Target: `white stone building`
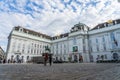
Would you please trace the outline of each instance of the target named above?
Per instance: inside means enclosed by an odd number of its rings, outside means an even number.
[[[17,26],[19,27],[14,27],[14,28],[10,34],[8,38],[9,39],[8,41],[7,56],[7,60],[10,60],[18,62],[20,59],[23,63],[24,62],[31,60],[31,57],[36,56],[42,56],[42,53],[46,52],[45,51],[45,46],[49,46],[50,48],[51,44],[50,46],[51,41],[51,37],[44,34],[40,33],[30,30],[24,28]]]
[[[99,24],[91,30],[88,32],[89,36],[89,47],[91,56],[91,60],[92,58],[94,62],[97,60],[113,60],[120,59],[120,19],[116,19],[118,20],[110,20],[107,22],[100,24]]]
[[[49,46],[47,47],[51,48],[51,53],[53,54],[53,58],[56,60],[71,61],[80,62],[78,61],[89,62],[96,62],[96,60],[107,60],[120,59],[120,19],[116,19],[118,20],[115,20],[99,24],[92,29],[90,31],[89,27],[84,24],[80,23],[76,24],[68,33],[58,35],[58,36],[51,37],[47,35],[40,33],[21,27],[14,27],[8,38],[9,39],[8,44],[7,55],[7,59],[18,61],[20,59],[24,62],[31,60],[31,57],[36,56],[42,56],[42,53],[46,52],[45,51],[45,46]]]
[[[6,59],[5,58],[5,53],[3,49],[2,49],[0,45],[0,60]]]
[[[68,61],[70,58],[70,61],[73,61],[78,62],[80,57],[82,56],[84,62],[89,62],[89,57],[88,42],[88,31],[89,29],[85,24],[79,23],[75,25],[74,26],[70,31],[69,33],[62,34],[58,36],[53,37],[52,42],[52,50],[55,55],[53,56],[56,58],[58,58],[58,60],[62,59],[64,61]]]

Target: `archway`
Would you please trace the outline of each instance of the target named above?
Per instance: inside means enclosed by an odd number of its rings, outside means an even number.
[[[20,56],[18,55],[16,55],[16,61],[18,64],[20,60]]]
[[[113,53],[113,58],[114,60],[118,60],[119,57],[117,53]]]
[[[77,55],[74,55],[74,61],[77,62],[78,62],[78,58]]]
[[[93,55],[90,55],[90,62],[94,62],[93,57]]]
[[[79,55],[79,62],[83,62],[83,56],[81,55]]]

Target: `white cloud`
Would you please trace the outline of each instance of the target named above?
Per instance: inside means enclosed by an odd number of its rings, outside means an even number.
[[[18,4],[14,4],[10,2],[9,3],[5,2],[0,2],[1,7],[0,8],[0,9],[4,9],[4,11],[1,11],[0,14],[0,33],[3,38],[3,39],[0,40],[0,45],[4,47],[4,50],[7,43],[4,42],[8,42],[7,41],[7,36],[8,36],[10,32],[13,27],[19,25],[25,27],[29,26],[29,29],[31,29],[35,30],[39,32],[45,33],[53,36],[54,35],[67,32],[69,31],[71,27],[73,27],[75,23],[81,22],[86,24],[91,27],[93,27],[99,23],[103,22],[110,19],[115,19],[120,18],[120,12],[119,7],[120,9],[120,3],[117,2],[117,0],[76,0],[82,3],[81,5],[74,1],[74,0],[69,4],[65,7],[64,3],[61,3],[60,0],[31,0],[29,1],[35,2],[38,6],[34,6],[31,2],[27,5],[26,4],[27,0],[16,0]],[[14,12],[13,10],[9,8],[8,4],[9,4],[14,7],[19,11]],[[95,5],[97,6],[91,5],[86,5],[91,2],[89,1],[100,2]],[[28,6],[33,9],[33,11],[29,11],[25,9],[26,6]],[[109,1],[111,1],[111,4],[108,4],[106,7],[105,3]],[[65,3],[67,3],[71,0],[64,0]],[[74,6],[76,10],[75,12],[73,8],[71,7]],[[30,13],[28,14],[24,14],[26,11]],[[40,6],[44,8],[42,9],[40,9],[39,6]],[[5,44],[6,45],[2,44],[5,43]],[[5,35],[6,37],[4,37]],[[8,12],[9,11],[11,12]],[[20,11],[22,12],[19,12]],[[31,16],[32,15],[34,16]]]
[[[71,0],[62,0],[66,3],[67,3]]]

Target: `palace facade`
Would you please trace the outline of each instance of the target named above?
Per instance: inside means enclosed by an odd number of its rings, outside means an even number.
[[[13,28],[8,38],[7,56],[7,60],[9,60],[19,62],[20,59],[22,62],[26,62],[31,60],[33,56],[41,56],[43,55],[41,54],[46,52],[45,49],[46,46],[50,48],[50,53],[54,54],[53,55],[54,60],[70,61],[81,62],[95,62],[98,60],[109,60],[120,59],[120,19],[116,19],[118,20],[110,20],[107,22],[99,24],[92,29],[89,28],[89,27],[82,23],[79,23],[75,25],[71,28],[70,32],[51,37],[51,36],[34,31],[18,26]]]

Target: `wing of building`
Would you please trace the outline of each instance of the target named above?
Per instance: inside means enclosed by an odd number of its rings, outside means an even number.
[[[30,60],[32,58],[30,57],[38,56],[42,56],[42,53],[46,52],[45,51],[45,46],[49,46],[50,48],[51,44],[51,37],[44,34],[40,33],[30,30],[23,28],[19,26],[15,27],[14,27],[10,34],[8,38],[8,42],[7,55],[7,60],[11,60],[11,62],[19,62],[20,59],[22,61],[20,62],[25,62]]]
[[[93,61],[100,60],[113,60],[120,59],[120,19],[116,19],[118,20],[110,20],[104,23],[99,24],[93,28],[93,29],[88,32],[89,36],[89,47],[91,55],[91,59],[92,57]]]
[[[6,58],[5,55],[5,54],[4,50],[0,47],[0,60],[2,60]]]
[[[25,62],[29,60],[31,60],[32,57],[37,56],[42,56],[42,52],[43,54],[45,51],[45,47],[47,46],[52,50],[50,50],[53,55],[53,58],[56,60],[70,61],[79,62],[96,62],[96,60],[106,60],[119,59],[120,53],[120,19],[116,19],[118,20],[110,20],[107,22],[99,24],[92,29],[90,31],[89,27],[82,23],[79,23],[75,25],[71,28],[70,32],[58,35],[53,37],[34,31],[18,26],[13,28],[8,38],[7,58],[7,60],[15,61],[17,62],[20,60],[23,62]]]

